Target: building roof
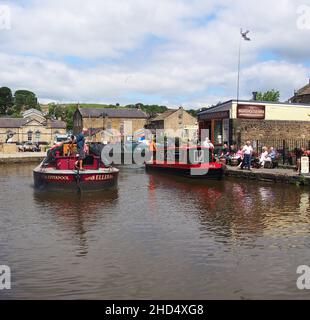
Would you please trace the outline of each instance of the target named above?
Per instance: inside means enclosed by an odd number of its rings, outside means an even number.
[[[105,116],[112,118],[137,118],[146,119],[147,115],[142,111],[136,108],[129,109],[121,108],[78,108],[79,111],[83,117],[98,118]]]
[[[26,119],[22,118],[0,118],[0,128],[18,128],[24,125],[27,121]]]
[[[0,118],[0,128],[19,128],[23,126],[28,125],[26,124],[33,121],[37,121],[36,120],[27,118]],[[49,124],[50,129],[51,128],[60,129],[65,129],[66,127],[66,123],[63,121],[55,120],[51,120]],[[46,121],[42,123],[42,127],[46,125]]]
[[[303,87],[295,92],[295,96],[308,95],[310,95],[310,83],[309,83]]]
[[[49,124],[49,125],[51,128],[60,129],[65,129],[66,127],[66,122],[58,120],[51,120]]]
[[[34,114],[39,116],[43,118],[44,118],[44,116],[42,112],[36,109],[32,108],[30,109],[29,109],[23,112],[22,115],[25,118],[30,116]]]
[[[198,113],[198,116],[208,113],[212,112],[216,112],[216,109],[223,107],[227,104],[229,108],[234,103],[247,104],[256,105],[254,104],[261,105],[274,105],[280,107],[290,106],[293,107],[310,108],[310,104],[299,103],[281,102],[262,101],[244,100],[233,100],[233,99],[227,101],[211,107]]]
[[[172,110],[168,110],[163,113],[158,115],[158,116],[151,120],[152,121],[160,121],[164,120],[171,115],[177,111],[177,109],[174,110],[170,109]]]

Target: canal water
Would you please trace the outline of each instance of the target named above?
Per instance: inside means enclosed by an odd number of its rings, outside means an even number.
[[[32,165],[0,166],[0,265],[8,265],[11,269],[12,284],[10,290],[0,290],[0,298],[14,299],[40,298],[75,299],[235,299],[310,298],[310,292],[298,290],[296,284],[297,277],[296,270],[299,265],[310,265],[310,225],[309,190],[293,186],[233,180],[201,182],[157,174],[146,174],[144,169],[132,166],[121,168],[118,189],[114,191],[78,195],[65,193],[37,193],[32,187]]]

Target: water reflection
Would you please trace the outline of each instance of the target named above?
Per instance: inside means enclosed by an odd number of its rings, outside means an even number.
[[[205,230],[207,235],[211,231],[223,237],[244,240],[244,239],[257,238],[264,236],[264,234],[273,234],[277,236],[287,236],[288,231],[300,234],[309,231],[310,215],[310,194],[307,189],[300,189],[295,186],[267,184],[241,180],[227,180],[223,182],[213,181],[188,181],[188,179],[177,177],[172,179],[170,176],[162,175],[155,175],[151,173],[149,176],[149,201],[150,207],[156,207],[156,189],[165,189],[168,194],[172,189],[181,200],[186,196],[186,201],[191,204],[192,212],[200,218],[202,235]]]
[[[36,193],[32,187],[32,166],[0,167],[0,178],[2,189],[0,193],[1,212],[0,217],[0,262],[11,266],[14,271],[14,290],[3,293],[10,298],[58,298],[149,299],[280,298],[300,298],[305,296],[304,292],[296,291],[296,269],[298,265],[309,263],[310,227],[309,189],[241,180],[207,181],[197,181],[157,174],[146,174],[142,168],[128,167],[121,168],[118,190],[84,194],[80,197],[71,193]]]
[[[91,228],[91,226],[96,225],[100,220],[100,224],[104,222],[104,215],[111,213],[110,208],[116,205],[118,197],[118,190],[106,190],[103,192],[95,192],[91,193],[87,192],[83,193],[67,192],[41,192],[34,190],[33,197],[35,203],[43,215],[47,213],[54,218],[53,218],[61,229],[74,235],[77,240],[79,248],[77,255],[82,256],[88,254],[88,248],[87,233]]]

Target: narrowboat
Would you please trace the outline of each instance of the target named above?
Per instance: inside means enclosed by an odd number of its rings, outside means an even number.
[[[191,178],[200,179],[221,179],[223,175],[223,164],[216,162],[214,157],[213,148],[183,146],[184,147],[176,147],[160,149],[153,153],[153,159],[145,163],[146,171],[155,170],[179,175]]]
[[[117,184],[119,170],[116,168],[111,166],[105,165],[101,158],[101,151],[89,145],[89,151],[86,157],[83,161],[83,171],[77,169],[75,165],[78,158],[75,144],[73,147],[65,143],[61,145],[51,148],[48,152],[47,156],[33,171],[35,189],[66,189],[79,191],[94,190],[101,190],[115,187]]]

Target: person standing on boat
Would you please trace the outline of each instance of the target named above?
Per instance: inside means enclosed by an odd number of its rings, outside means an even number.
[[[83,128],[82,132],[81,133],[77,135],[76,139],[78,156],[78,160],[76,163],[76,167],[83,171],[83,161],[85,158],[85,136],[88,130],[86,129],[88,128]]]
[[[213,144],[208,137],[206,137],[202,144],[202,147],[209,148],[210,148],[214,149],[214,145]]]
[[[152,138],[152,139],[149,146],[149,150],[151,154],[151,160],[155,160],[156,158],[156,153],[157,149],[156,142],[156,137]]]

